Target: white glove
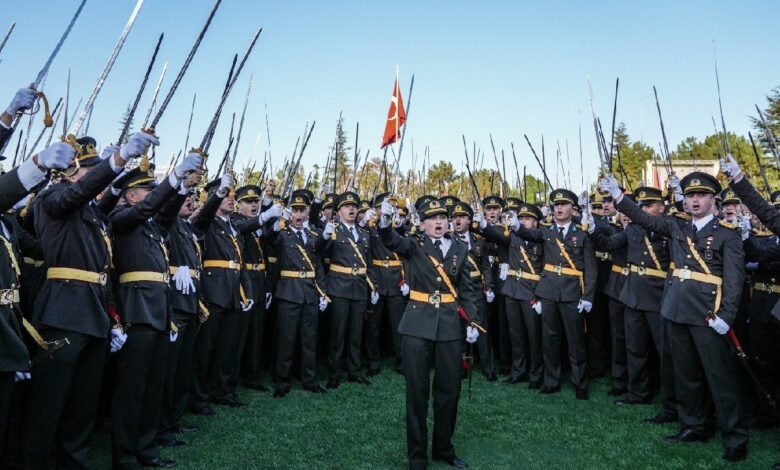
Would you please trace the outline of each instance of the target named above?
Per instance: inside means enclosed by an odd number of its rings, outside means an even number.
[[[228,189],[230,189],[233,185],[233,176],[231,172],[226,172],[221,176],[220,180],[220,184],[217,191],[219,196],[223,197],[227,194]]]
[[[500,266],[499,279],[503,281],[507,279],[509,272],[509,265],[506,263],[502,263]]]
[[[739,217],[739,224],[743,241],[747,239],[750,235],[751,229],[752,231],[752,226],[749,217]]]
[[[327,239],[328,238],[332,235],[336,227],[334,223],[329,221],[330,222],[327,222],[323,230],[323,235],[322,233],[323,238]]]
[[[14,382],[25,381],[23,380],[28,380],[32,377],[31,376],[30,372],[15,372]]]
[[[386,200],[384,200],[381,205],[380,208],[381,214],[384,216],[392,216],[394,212],[394,209],[392,205]]]
[[[532,309],[539,315],[543,314],[542,313],[542,305],[541,301],[537,299],[532,305]]]
[[[360,227],[365,227],[367,223],[373,219],[376,215],[376,211],[373,209],[368,209],[365,213],[363,218],[360,223]]]
[[[731,178],[737,183],[742,177],[742,173],[736,160],[731,154],[727,154],[725,158],[720,158],[721,171],[727,176]]]
[[[675,175],[669,179],[669,185],[672,190],[675,197],[675,201],[681,201],[683,198],[683,192],[681,187],[680,178]]]
[[[718,334],[723,335],[729,331],[730,327],[725,321],[718,317],[719,318],[710,318],[707,320],[709,326],[715,330]]]
[[[515,230],[519,228],[520,224],[519,219],[515,211],[510,211],[507,223],[510,229]]]
[[[493,291],[492,290],[488,290],[485,294],[487,303],[492,303],[495,299],[495,295]]]
[[[271,219],[280,217],[282,213],[282,205],[279,203],[277,203],[272,205],[269,209],[264,212],[260,214],[260,220],[263,224],[271,220]]]
[[[36,90],[29,88],[23,88],[18,90],[11,102],[5,111],[13,117],[17,112],[32,108],[37,96]]]
[[[267,292],[265,295],[265,307],[267,311],[269,309],[273,299],[273,296],[271,292]]]
[[[288,221],[291,219],[291,209],[288,207],[287,207],[283,209],[281,217],[285,220]]]
[[[595,221],[591,212],[590,211],[586,211],[584,215],[587,225],[587,229],[588,233],[592,234],[596,231],[596,226]]]
[[[477,211],[474,215],[473,219],[475,223],[477,223],[480,229],[484,229],[487,227],[487,223],[484,219],[484,217],[481,211]]]
[[[372,305],[376,305],[378,303],[379,299],[379,293],[375,291],[373,291],[372,293],[371,291],[370,300]]]
[[[580,298],[577,309],[579,313],[583,313],[584,312],[588,313],[591,311],[592,307],[592,303],[588,301],[581,299]]]
[[[101,154],[101,159],[105,160],[112,157],[119,151],[121,147],[118,145],[107,145],[103,150]]]
[[[196,291],[196,288],[190,274],[190,270],[188,266],[179,266],[176,272],[172,277],[172,280],[174,280],[176,289],[182,293],[183,295],[187,295]]]
[[[622,192],[619,187],[617,180],[611,175],[606,175],[600,182],[600,189],[603,191],[608,192],[613,199],[617,202],[622,196]]]
[[[38,154],[38,165],[50,169],[64,169],[68,167],[73,160],[76,154],[76,150],[69,144],[65,142],[56,142],[39,153]]]
[[[545,205],[541,207],[541,212],[543,216],[543,217],[547,217],[549,214],[549,207]]]
[[[243,312],[247,312],[251,310],[254,304],[254,300],[252,299],[248,299],[247,303],[240,302],[241,306]]]
[[[320,297],[319,304],[319,309],[322,313],[323,312],[327,309],[329,303],[327,299],[324,297]]]
[[[584,208],[588,205],[589,201],[588,195],[587,192],[582,192],[578,198],[578,203],[579,207]]]
[[[113,353],[121,349],[125,343],[127,339],[127,334],[120,328],[112,328],[111,331],[110,352]]]
[[[169,333],[169,342],[172,343],[176,342],[176,341],[178,337],[178,331],[174,332],[172,329]]]
[[[131,159],[142,155],[150,145],[160,145],[159,141],[156,136],[142,131],[133,134],[129,139],[128,142],[123,145],[120,150],[120,158],[126,162]]]
[[[203,163],[203,157],[200,153],[192,152],[188,153],[184,160],[174,169],[175,176],[179,179],[183,179],[187,173],[197,170],[202,167]]]
[[[409,285],[405,282],[403,282],[400,287],[400,291],[403,297],[409,295],[410,289]]]
[[[466,333],[466,341],[471,344],[475,343],[477,340],[479,336],[479,330],[476,328],[471,326],[467,326]]]

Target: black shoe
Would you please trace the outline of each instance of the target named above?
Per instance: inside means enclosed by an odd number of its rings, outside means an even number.
[[[623,395],[627,393],[627,389],[622,387],[613,387],[607,392],[608,396],[619,396]]]
[[[329,389],[337,389],[340,385],[340,381],[336,379],[331,379],[327,382],[326,387]]]
[[[646,422],[654,424],[660,424],[673,423],[678,421],[678,417],[676,415],[668,414],[663,412],[659,412],[656,416],[643,420]]]
[[[365,377],[360,376],[358,377],[352,377],[348,378],[348,382],[356,383],[364,385],[371,385],[371,382],[366,379]]]
[[[728,461],[735,462],[745,460],[748,454],[747,445],[744,444],[736,447],[727,447],[723,455],[723,459]],[[775,468],[777,468],[777,464],[775,464]]]
[[[531,381],[530,383],[529,381],[528,388],[531,390],[536,390],[541,388],[542,387],[541,382],[537,381]]]
[[[701,433],[695,431],[691,429],[682,429],[678,434],[670,436],[664,437],[664,441],[669,443],[688,442],[707,442],[709,439],[709,437]]]
[[[324,388],[319,384],[316,384],[312,385],[304,385],[303,388],[304,390],[309,391],[313,393],[327,393],[327,390]]]
[[[190,413],[201,416],[212,416],[216,414],[214,410],[208,405],[204,405],[202,406],[190,407]]]
[[[542,387],[539,393],[544,395],[556,393],[560,392],[561,390],[560,386],[551,387],[549,386],[546,386]]]
[[[487,374],[486,373],[485,377],[488,382],[494,382],[498,381],[498,377],[496,373],[494,372],[492,372]]]
[[[503,383],[506,384],[517,384],[528,381],[528,378],[525,376],[510,376],[510,377],[504,380]]]
[[[290,390],[290,386],[278,386],[274,392],[273,397],[276,398],[281,398],[288,394]]]
[[[172,468],[177,466],[177,462],[169,459],[165,459],[161,457],[154,458],[156,459],[145,461],[140,461],[142,467],[167,468]]]
[[[633,405],[643,405],[650,404],[650,399],[639,400],[631,399],[620,399],[622,400],[617,400],[616,399],[615,404],[620,406]]]
[[[451,466],[458,468],[467,468],[468,464],[464,460],[460,459],[456,456],[453,456],[449,458],[438,456],[434,456],[432,460],[443,462]]]
[[[379,374],[380,373],[380,369],[376,368],[378,369],[369,369],[366,374],[369,377],[373,377]]]
[[[588,391],[580,388],[576,388],[575,395],[576,399],[581,400],[588,400],[589,396]]]
[[[773,465],[773,469],[776,470],[780,470],[780,463],[774,463]]]
[[[270,391],[270,388],[259,382],[251,382],[244,385],[247,388],[249,388],[257,391],[266,392]]]
[[[182,447],[187,445],[187,443],[178,439],[174,438],[170,439],[160,440],[157,441],[160,446],[165,447],[171,448]]]
[[[509,368],[501,368],[499,372],[500,375],[510,375],[511,371],[511,369]]]
[[[197,431],[199,427],[193,426],[186,426],[182,425],[177,427],[172,430],[173,433],[186,434],[192,433]]]

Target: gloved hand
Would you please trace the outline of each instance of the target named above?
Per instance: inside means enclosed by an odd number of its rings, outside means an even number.
[[[279,203],[275,203],[268,209],[264,212],[260,214],[260,220],[262,223],[266,223],[272,219],[280,217],[282,213],[282,205]]]
[[[543,205],[541,209],[541,214],[542,212],[543,217],[547,217],[549,214],[550,210],[548,206],[544,205]]]
[[[739,217],[739,223],[742,239],[743,241],[747,239],[750,235],[752,227],[749,217]]]
[[[176,272],[172,277],[172,280],[174,280],[176,289],[182,293],[183,295],[187,295],[196,291],[196,288],[193,281],[191,277],[190,271],[188,266],[184,265],[185,266],[179,266]]]
[[[291,209],[288,207],[287,207],[283,209],[281,218],[288,221],[291,219]]]
[[[101,154],[101,159],[105,160],[112,157],[119,151],[121,147],[118,145],[107,145],[103,150]]]
[[[379,299],[379,293],[375,291],[372,291],[370,295],[370,301],[372,305],[376,305],[378,303]]]
[[[729,331],[730,327],[725,321],[718,317],[714,318],[710,317],[707,321],[709,326],[715,330],[718,334],[723,335]]]
[[[509,211],[509,215],[507,221],[508,227],[513,230],[517,230],[519,228],[520,224],[519,219],[515,211]]]
[[[579,207],[584,208],[589,204],[589,199],[587,191],[583,191],[578,198],[578,203]]]
[[[203,157],[200,153],[194,152],[189,152],[185,158],[174,170],[175,176],[179,179],[183,179],[187,173],[198,170],[202,167],[203,163]]]
[[[681,181],[679,177],[673,174],[669,181],[669,186],[672,190],[672,191],[675,196],[675,201],[681,201],[683,198],[683,192],[681,186]]]
[[[335,229],[336,225],[332,222],[330,222],[330,221],[326,223],[322,234],[323,238],[327,239],[328,238],[332,235]]]
[[[73,160],[76,154],[76,150],[69,144],[65,142],[55,142],[55,143],[43,150],[37,154],[37,164],[45,168],[52,169],[64,169],[68,167]]]
[[[577,308],[579,313],[583,313],[584,312],[588,313],[591,311],[592,307],[592,303],[589,301],[582,299],[580,299]]]
[[[539,315],[543,314],[542,313],[542,304],[540,300],[538,299],[536,299],[532,304],[532,309]]]
[[[251,310],[254,304],[254,300],[252,299],[248,299],[247,303],[241,302],[240,301],[241,307],[243,312],[247,312]]]
[[[270,307],[273,299],[273,296],[271,292],[267,292],[265,295],[265,307],[267,311]]]
[[[233,185],[233,175],[229,172],[225,172],[220,179],[220,184],[218,188],[217,192],[220,197],[225,197],[228,191]]]
[[[176,341],[178,337],[178,331],[174,331],[172,329],[169,333],[169,342],[172,343],[176,342]]]
[[[488,226],[481,211],[475,211],[473,219],[475,223],[477,223],[480,229],[484,229]]]
[[[23,380],[28,380],[32,377],[31,376],[30,372],[22,372],[20,371],[15,373],[14,382],[25,381]]]
[[[487,290],[489,291],[485,292],[486,298],[487,303],[492,303],[495,299],[495,295],[493,291],[491,290]]]
[[[507,279],[509,272],[509,265],[506,263],[502,263],[500,266],[500,271],[499,276],[500,280],[504,281]]]
[[[365,213],[363,218],[360,223],[360,227],[365,227],[369,221],[371,221],[376,215],[376,211],[373,209],[368,209]]]
[[[605,192],[608,192],[615,202],[616,202],[621,198],[623,193],[620,189],[617,180],[612,175],[608,175],[601,179],[600,184],[600,189]]]
[[[727,154],[725,158],[720,158],[721,171],[727,176],[731,178],[735,182],[739,182],[742,178],[742,172],[735,158],[731,154]]]
[[[8,107],[6,111],[9,115],[14,116],[17,112],[32,108],[37,96],[36,90],[29,88],[22,88],[17,91]]]
[[[405,282],[403,282],[400,287],[400,291],[403,297],[409,295],[410,289],[409,285]]]
[[[323,312],[327,309],[329,303],[327,299],[324,297],[320,297],[319,304],[319,309],[322,313]]]
[[[471,344],[475,343],[477,340],[479,336],[479,330],[476,328],[472,326],[467,326],[466,333],[466,341]]]
[[[142,131],[139,131],[131,136],[127,142],[120,148],[120,158],[125,162],[131,159],[143,155],[147,148],[151,145],[159,145],[160,143],[156,136]]]
[[[394,209],[392,205],[386,200],[384,200],[381,205],[380,208],[381,213],[383,216],[387,216],[389,217],[393,215],[394,211]]]
[[[110,352],[113,353],[121,349],[126,341],[127,339],[127,334],[120,328],[112,328],[111,331]]]
[[[587,231],[591,234],[595,232],[596,228],[596,226],[595,221],[591,212],[589,211],[584,212],[584,217],[587,224]]]

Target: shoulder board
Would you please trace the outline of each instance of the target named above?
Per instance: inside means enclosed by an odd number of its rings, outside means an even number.
[[[546,227],[551,227],[552,225],[552,224],[546,221],[540,221],[539,224]]]
[[[472,232],[471,231],[471,235],[477,240],[484,240],[484,237],[482,235]]]
[[[583,225],[581,224],[575,224],[575,227],[580,230],[584,230]]]
[[[721,219],[719,222],[720,225],[733,230],[735,230],[739,227],[737,225],[729,223]]]
[[[756,228],[753,228],[752,233],[754,235],[758,237],[768,237],[773,235],[772,231],[766,230],[760,230]]]
[[[677,212],[673,215],[675,215],[675,217],[685,220],[689,220],[692,218],[687,213],[681,212]]]

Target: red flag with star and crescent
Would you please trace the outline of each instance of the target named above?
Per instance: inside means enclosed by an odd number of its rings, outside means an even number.
[[[386,124],[383,137],[381,148],[396,142],[401,138],[401,128],[406,121],[406,113],[404,107],[399,85],[398,78],[396,77]]]

